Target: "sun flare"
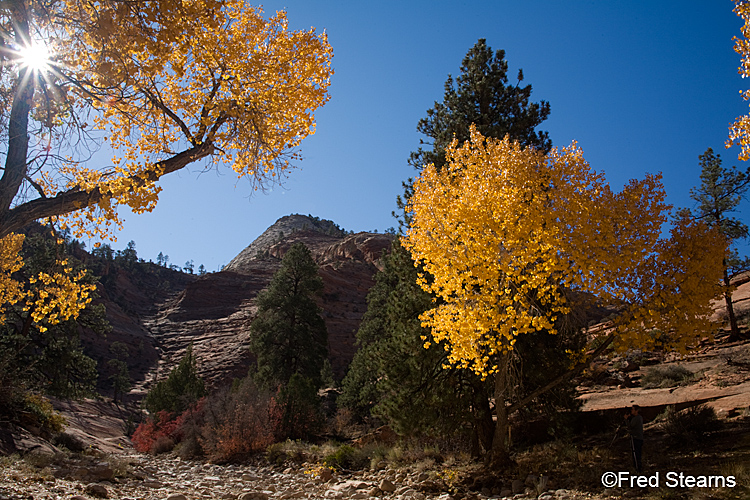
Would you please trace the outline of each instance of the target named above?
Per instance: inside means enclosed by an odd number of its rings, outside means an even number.
[[[51,55],[46,45],[34,43],[26,47],[22,47],[18,52],[22,66],[28,67],[35,71],[43,71],[49,68],[51,62],[50,57]]]

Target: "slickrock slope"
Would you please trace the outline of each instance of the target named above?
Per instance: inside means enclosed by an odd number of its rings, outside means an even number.
[[[284,254],[293,243],[301,241],[309,248],[320,268],[320,274],[324,282],[324,290],[319,302],[328,328],[330,359],[335,376],[342,377],[355,352],[355,335],[366,308],[366,296],[372,283],[382,251],[390,247],[393,237],[389,235],[370,233],[347,234],[331,222],[300,215],[282,217],[227,265],[222,272],[209,274],[189,283],[179,295],[163,304],[159,312],[143,322],[152,335],[160,354],[159,368],[156,378],[162,378],[181,359],[187,346],[192,343],[198,360],[200,374],[211,384],[219,384],[245,375],[252,359],[248,350],[249,328],[256,312],[255,297],[269,283]]]
[[[154,338],[144,324],[144,319],[152,316],[158,312],[158,305],[183,290],[187,284],[195,280],[196,276],[172,270],[148,263],[144,263],[129,271],[113,267],[103,270],[101,280],[103,284],[97,289],[100,297],[97,301],[105,304],[107,318],[113,329],[105,336],[95,334],[84,328],[81,339],[87,354],[97,360],[100,369],[106,372],[99,378],[99,388],[105,395],[110,388],[107,371],[107,361],[112,358],[109,348],[114,342],[121,342],[127,346],[129,355],[127,361],[130,375],[135,384],[141,384],[157,364],[159,357]]]

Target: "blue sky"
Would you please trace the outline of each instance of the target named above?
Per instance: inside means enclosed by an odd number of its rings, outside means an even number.
[[[134,239],[139,257],[154,260],[161,251],[179,266],[189,260],[214,272],[233,258],[279,217],[292,213],[310,214],[333,220],[348,231],[383,230],[396,224],[391,215],[402,181],[414,173],[405,160],[420,145],[416,124],[442,96],[448,74],[458,75],[462,58],[478,38],[486,38],[489,47],[505,50],[511,81],[522,67],[534,101],[545,100],[551,104],[551,116],[540,128],[548,131],[555,147],[577,140],[592,167],[605,172],[612,187],[618,189],[630,178],[642,178],[646,172],[662,172],[670,204],[693,207],[688,190],[699,183],[698,156],[709,147],[721,153],[725,166],[747,167],[737,160],[737,151],[724,149],[729,123],[749,109],[738,93],[750,85],[738,75],[739,56],[733,51],[733,37],[739,34],[741,20],[733,14],[731,0],[607,1],[560,0],[377,2],[303,0],[280,0],[262,4],[267,14],[286,9],[291,28],[326,30],[334,51],[331,99],[317,114],[317,133],[301,143],[302,160],[283,184],[264,193],[251,191],[249,184],[228,171],[199,174],[199,167],[165,177],[159,204],[152,214],[125,214],[125,227],[112,247],[119,249]]]

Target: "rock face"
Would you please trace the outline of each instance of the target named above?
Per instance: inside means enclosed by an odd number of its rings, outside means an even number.
[[[347,234],[331,222],[300,215],[291,215],[280,219],[244,250],[220,272],[206,275],[186,284],[184,290],[161,306],[158,312],[143,320],[143,327],[149,331],[159,353],[159,366],[155,378],[163,378],[181,358],[188,345],[193,344],[200,374],[212,386],[246,375],[253,357],[248,350],[249,328],[256,311],[255,301],[257,294],[265,288],[280,265],[281,259],[293,242],[301,241],[309,248],[320,268],[324,289],[319,301],[328,330],[330,360],[335,376],[342,377],[355,352],[355,336],[366,307],[366,295],[372,285],[380,256],[391,244],[394,236],[371,233]]]

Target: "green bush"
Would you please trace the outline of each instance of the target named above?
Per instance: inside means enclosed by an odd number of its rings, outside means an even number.
[[[647,371],[641,378],[641,386],[646,389],[653,388],[665,388],[688,384],[696,378],[695,374],[691,371],[684,367],[679,365],[669,366],[663,368],[655,367]]]
[[[334,452],[328,455],[324,459],[324,465],[337,469],[359,469],[363,468],[369,464],[369,457],[361,450],[348,445],[342,445]]]
[[[38,394],[26,394],[24,397],[24,409],[30,416],[32,421],[29,423],[38,425],[42,431],[46,431],[52,433],[60,433],[67,424],[66,420],[62,415],[55,411],[49,400]]]
[[[662,427],[664,431],[672,443],[686,445],[692,444],[705,440],[708,434],[718,429],[720,424],[714,409],[704,404],[687,408],[681,411],[677,411],[674,406],[668,406],[662,416],[663,420]]]

